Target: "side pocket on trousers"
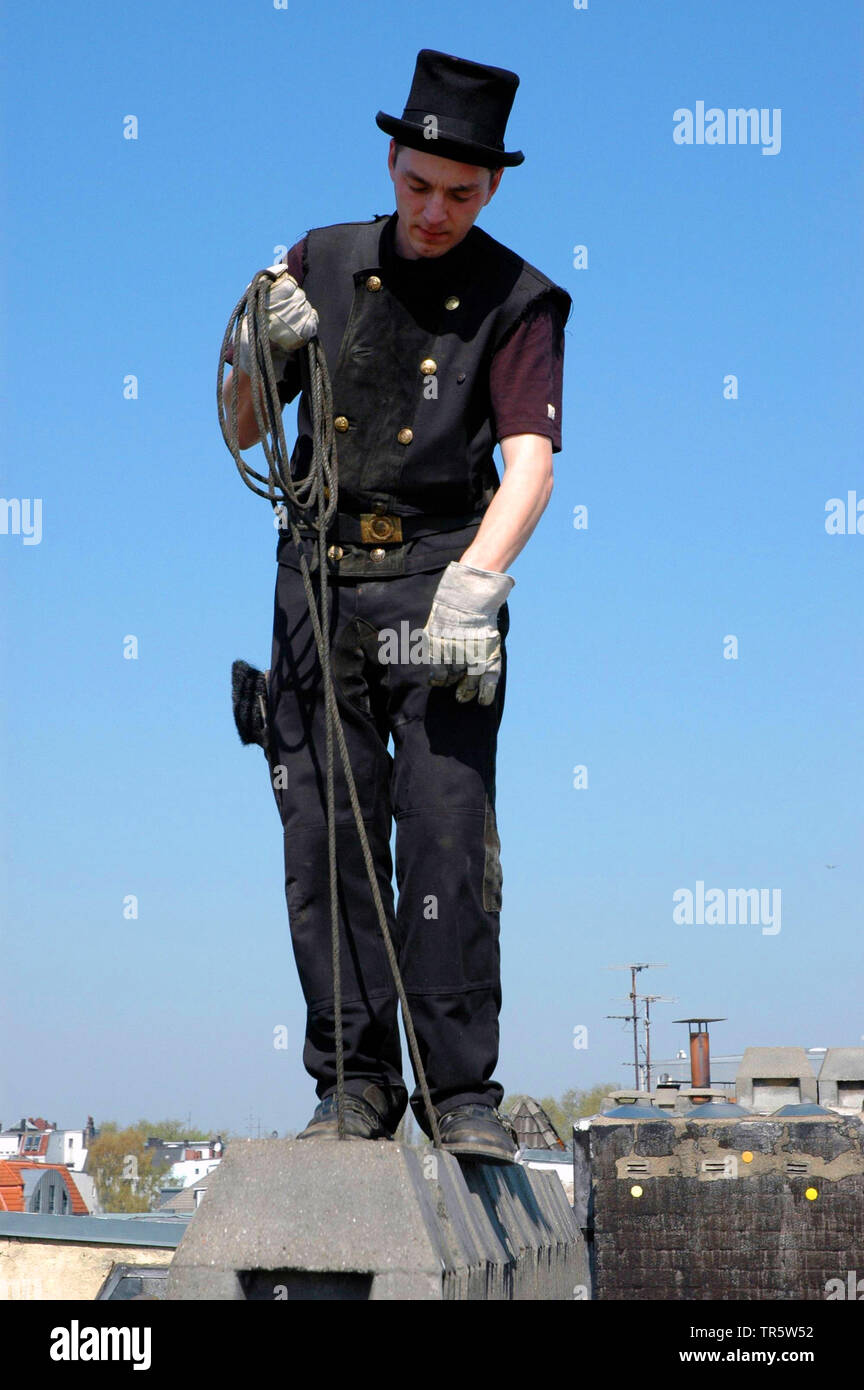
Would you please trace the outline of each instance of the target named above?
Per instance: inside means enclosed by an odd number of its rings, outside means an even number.
[[[274,732],[274,723],[272,715],[275,707],[273,695],[273,668],[264,674],[266,678],[266,699],[268,716],[269,736],[267,752],[268,773],[271,787],[280,819],[284,825],[284,818],[281,793],[286,786],[288,769],[285,764],[276,762],[276,742]]]
[[[487,794],[484,828],[485,855],[483,885],[483,906],[486,911],[500,912],[502,904],[502,871],[500,857],[500,842],[495,811]]]

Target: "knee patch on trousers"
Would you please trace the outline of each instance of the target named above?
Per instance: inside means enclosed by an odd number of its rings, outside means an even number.
[[[483,906],[486,911],[500,912],[502,904],[502,871],[500,857],[500,842],[495,811],[487,794],[484,828],[484,840],[485,850],[483,888]]]

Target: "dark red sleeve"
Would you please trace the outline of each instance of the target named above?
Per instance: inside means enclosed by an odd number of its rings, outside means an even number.
[[[490,368],[490,393],[498,440],[513,434],[534,433],[551,438],[553,454],[562,450],[561,418],[562,414],[564,329],[561,312],[551,300],[542,300],[512,331],[494,354]]]
[[[295,354],[290,354],[283,375],[277,386],[280,401],[283,405],[294,399],[301,389],[300,370]],[[304,237],[294,244],[275,264],[286,264],[290,273],[299,286],[303,283],[305,268],[306,237]],[[226,360],[233,365],[233,343],[227,350]]]

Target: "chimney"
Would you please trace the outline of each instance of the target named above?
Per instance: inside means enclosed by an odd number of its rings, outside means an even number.
[[[710,1074],[710,1048],[708,1024],[719,1021],[726,1021],[722,1018],[699,1017],[675,1020],[675,1022],[687,1023],[689,1032],[691,1071],[691,1088],[709,1089],[711,1085]],[[693,1096],[692,1104],[700,1104],[709,1101],[709,1097],[699,1097]]]

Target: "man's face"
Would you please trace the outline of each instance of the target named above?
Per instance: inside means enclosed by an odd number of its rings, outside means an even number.
[[[492,171],[482,167],[461,163],[432,154],[403,147],[399,153],[398,162],[394,162],[395,141],[391,140],[388,165],[394,186],[398,216],[396,231],[396,251],[408,259],[441,256],[458,245],[470,229],[482,207],[488,203],[499,185],[503,169]]]

